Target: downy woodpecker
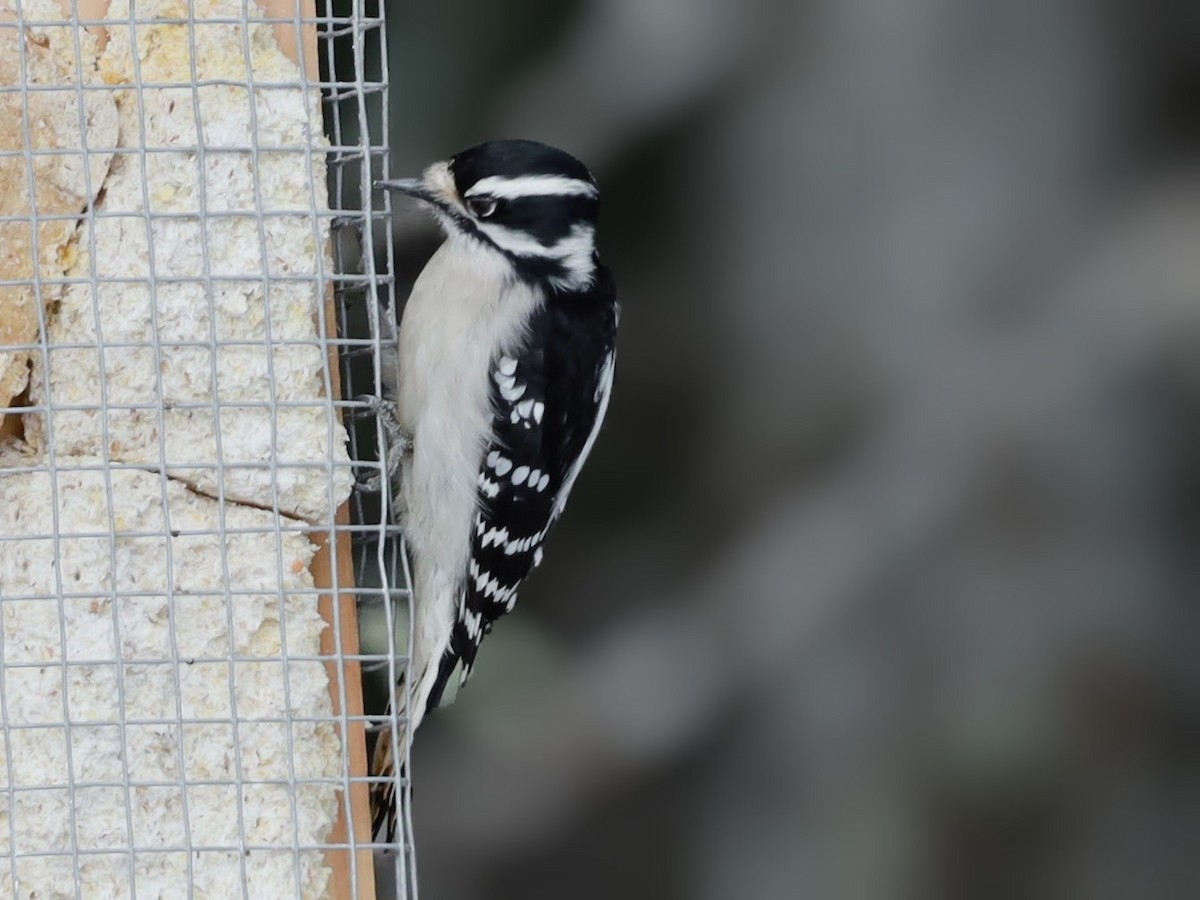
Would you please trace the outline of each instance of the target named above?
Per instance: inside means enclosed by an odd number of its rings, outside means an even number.
[[[542,542],[559,516],[600,429],[612,387],[618,310],[611,273],[599,260],[595,244],[599,188],[585,165],[561,150],[528,140],[502,140],[480,144],[429,167],[421,178],[378,182],[378,187],[407,194],[428,206],[447,237],[417,278],[403,312],[395,371],[386,373],[388,400],[377,405],[393,443],[405,448],[388,467],[397,480],[397,505],[410,553],[414,588],[409,708],[396,710],[413,730],[468,677],[481,642],[498,618],[513,609],[521,582],[542,557]],[[394,840],[396,811],[393,781],[376,783],[373,798],[375,829],[381,839]],[[390,728],[379,733],[371,771],[374,776],[393,776],[396,758]],[[396,689],[397,704],[405,704],[403,683]]]

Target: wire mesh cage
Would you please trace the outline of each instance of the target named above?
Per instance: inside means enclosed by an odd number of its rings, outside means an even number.
[[[376,842],[369,823],[367,746],[374,719],[363,712],[363,671],[374,674],[386,695],[403,670],[407,588],[401,539],[384,504],[353,489],[360,461],[385,456],[359,395],[378,395],[392,331],[390,264],[377,271],[374,245],[391,248],[389,222],[372,207],[371,182],[387,173],[387,83],[383,4],[297,0],[0,0],[0,754],[0,893],[23,897],[375,897],[378,868],[391,883],[378,896],[416,896],[406,781],[397,781],[401,828],[395,845]],[[369,653],[359,649],[359,612],[385,625]]]

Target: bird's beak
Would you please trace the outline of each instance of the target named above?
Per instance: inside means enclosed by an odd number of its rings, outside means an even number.
[[[423,178],[404,178],[406,179],[385,180],[375,181],[375,187],[380,190],[395,191],[403,193],[422,201],[433,203],[438,201]]]
[[[400,192],[430,205],[436,213],[454,218],[460,213],[461,203],[448,162],[437,162],[428,167],[421,177],[379,181],[375,183],[375,187],[383,190]]]

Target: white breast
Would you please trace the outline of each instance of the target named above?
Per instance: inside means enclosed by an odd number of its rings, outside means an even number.
[[[510,276],[511,268],[503,257],[471,239],[452,235],[436,252],[418,278],[404,312],[400,331],[396,394],[398,418],[413,437],[413,452],[403,463],[400,488],[406,537],[413,554],[419,617],[417,643],[445,647],[458,601],[450,599],[467,570],[477,493],[477,476],[491,426],[492,412],[489,399],[489,365],[496,354],[510,351],[523,335],[522,331],[542,297]]]

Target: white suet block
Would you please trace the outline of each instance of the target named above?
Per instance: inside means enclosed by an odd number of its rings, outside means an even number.
[[[303,90],[297,66],[282,53],[268,24],[204,23],[204,18],[243,16],[243,0],[151,0],[135,5],[138,19],[197,17],[194,36],[187,24],[128,25],[129,0],[114,0],[108,42],[98,62],[105,83],[132,87],[114,92],[120,118],[120,145],[137,152],[117,153],[96,206],[97,216],[85,222],[78,257],[68,275],[97,281],[69,286],[48,326],[49,372],[36,358],[31,385],[32,401],[79,408],[56,410],[52,417],[26,416],[26,437],[38,448],[53,444],[58,455],[107,454],[115,461],[159,466],[204,492],[314,520],[328,520],[352,487],[344,430],[326,399],[326,351],[317,327],[325,299],[320,270],[330,271],[329,219],[312,213],[327,210],[323,137],[317,92]],[[207,83],[193,88],[193,79],[288,84],[280,88]],[[163,86],[134,90],[137,80]]]
[[[29,471],[0,475],[0,619],[3,656],[0,718],[9,738],[0,755],[0,894],[11,891],[10,826],[19,852],[71,853],[71,811],[79,849],[115,851],[113,855],[81,858],[81,887],[86,897],[129,897],[129,856],[119,852],[133,841],[137,896],[173,896],[187,880],[188,853],[172,849],[184,844],[230,847],[192,853],[192,882],[200,896],[238,896],[243,864],[253,897],[322,897],[328,889],[329,871],[320,851],[292,851],[291,846],[325,842],[337,816],[338,784],[310,779],[338,779],[343,765],[325,667],[318,659],[284,661],[284,639],[288,657],[317,657],[323,628],[309,566],[314,550],[309,540],[272,512],[214,502],[161,475],[134,469],[103,470],[101,459],[80,458],[51,474],[34,454],[20,455],[11,445],[0,453],[0,467],[37,466]],[[22,886],[43,891],[35,896],[74,896],[72,862],[63,858],[28,857],[16,859]],[[242,855],[235,849],[241,841],[276,849]],[[288,721],[295,714],[327,721]],[[243,782],[239,834],[238,779]],[[73,805],[67,786],[76,783]]]
[[[236,23],[262,14],[253,0],[111,0],[104,42],[69,24],[28,28],[26,39],[68,65],[83,60],[79,80],[116,88],[83,93],[86,133],[64,131],[55,141],[118,147],[116,154],[79,158],[104,189],[70,241],[41,270],[82,280],[61,290],[45,319],[46,357],[34,352],[29,401],[54,411],[23,416],[27,443],[0,447],[0,509],[0,895],[26,897],[174,897],[190,886],[195,897],[328,897],[333,886],[324,853],[292,847],[327,842],[337,816],[340,779],[346,764],[333,714],[328,673],[319,656],[323,622],[310,569],[314,549],[294,517],[327,524],[352,487],[345,433],[328,398],[326,331],[319,328],[331,264],[320,99],[278,47],[271,25]],[[63,19],[59,0],[21,0],[26,19]],[[71,212],[91,200],[77,184],[81,170],[72,174]],[[12,344],[32,341],[26,315]],[[132,19],[195,20],[130,25]]]
[[[4,350],[6,346],[37,344],[42,309],[58,299],[62,288],[51,279],[61,279],[76,259],[76,218],[92,202],[108,171],[118,135],[118,112],[111,96],[102,90],[80,90],[82,86],[100,80],[95,68],[98,51],[94,36],[83,31],[77,41],[74,29],[0,27],[0,152],[0,259],[0,295],[0,423],[12,398],[26,388],[31,350]],[[62,11],[56,0],[23,0],[22,11],[27,20],[61,18]],[[0,0],[0,25],[13,22],[17,14],[14,0]],[[42,217],[34,230],[31,207]],[[82,72],[76,62],[76,51],[83,62]],[[32,156],[22,154],[27,144]]]

